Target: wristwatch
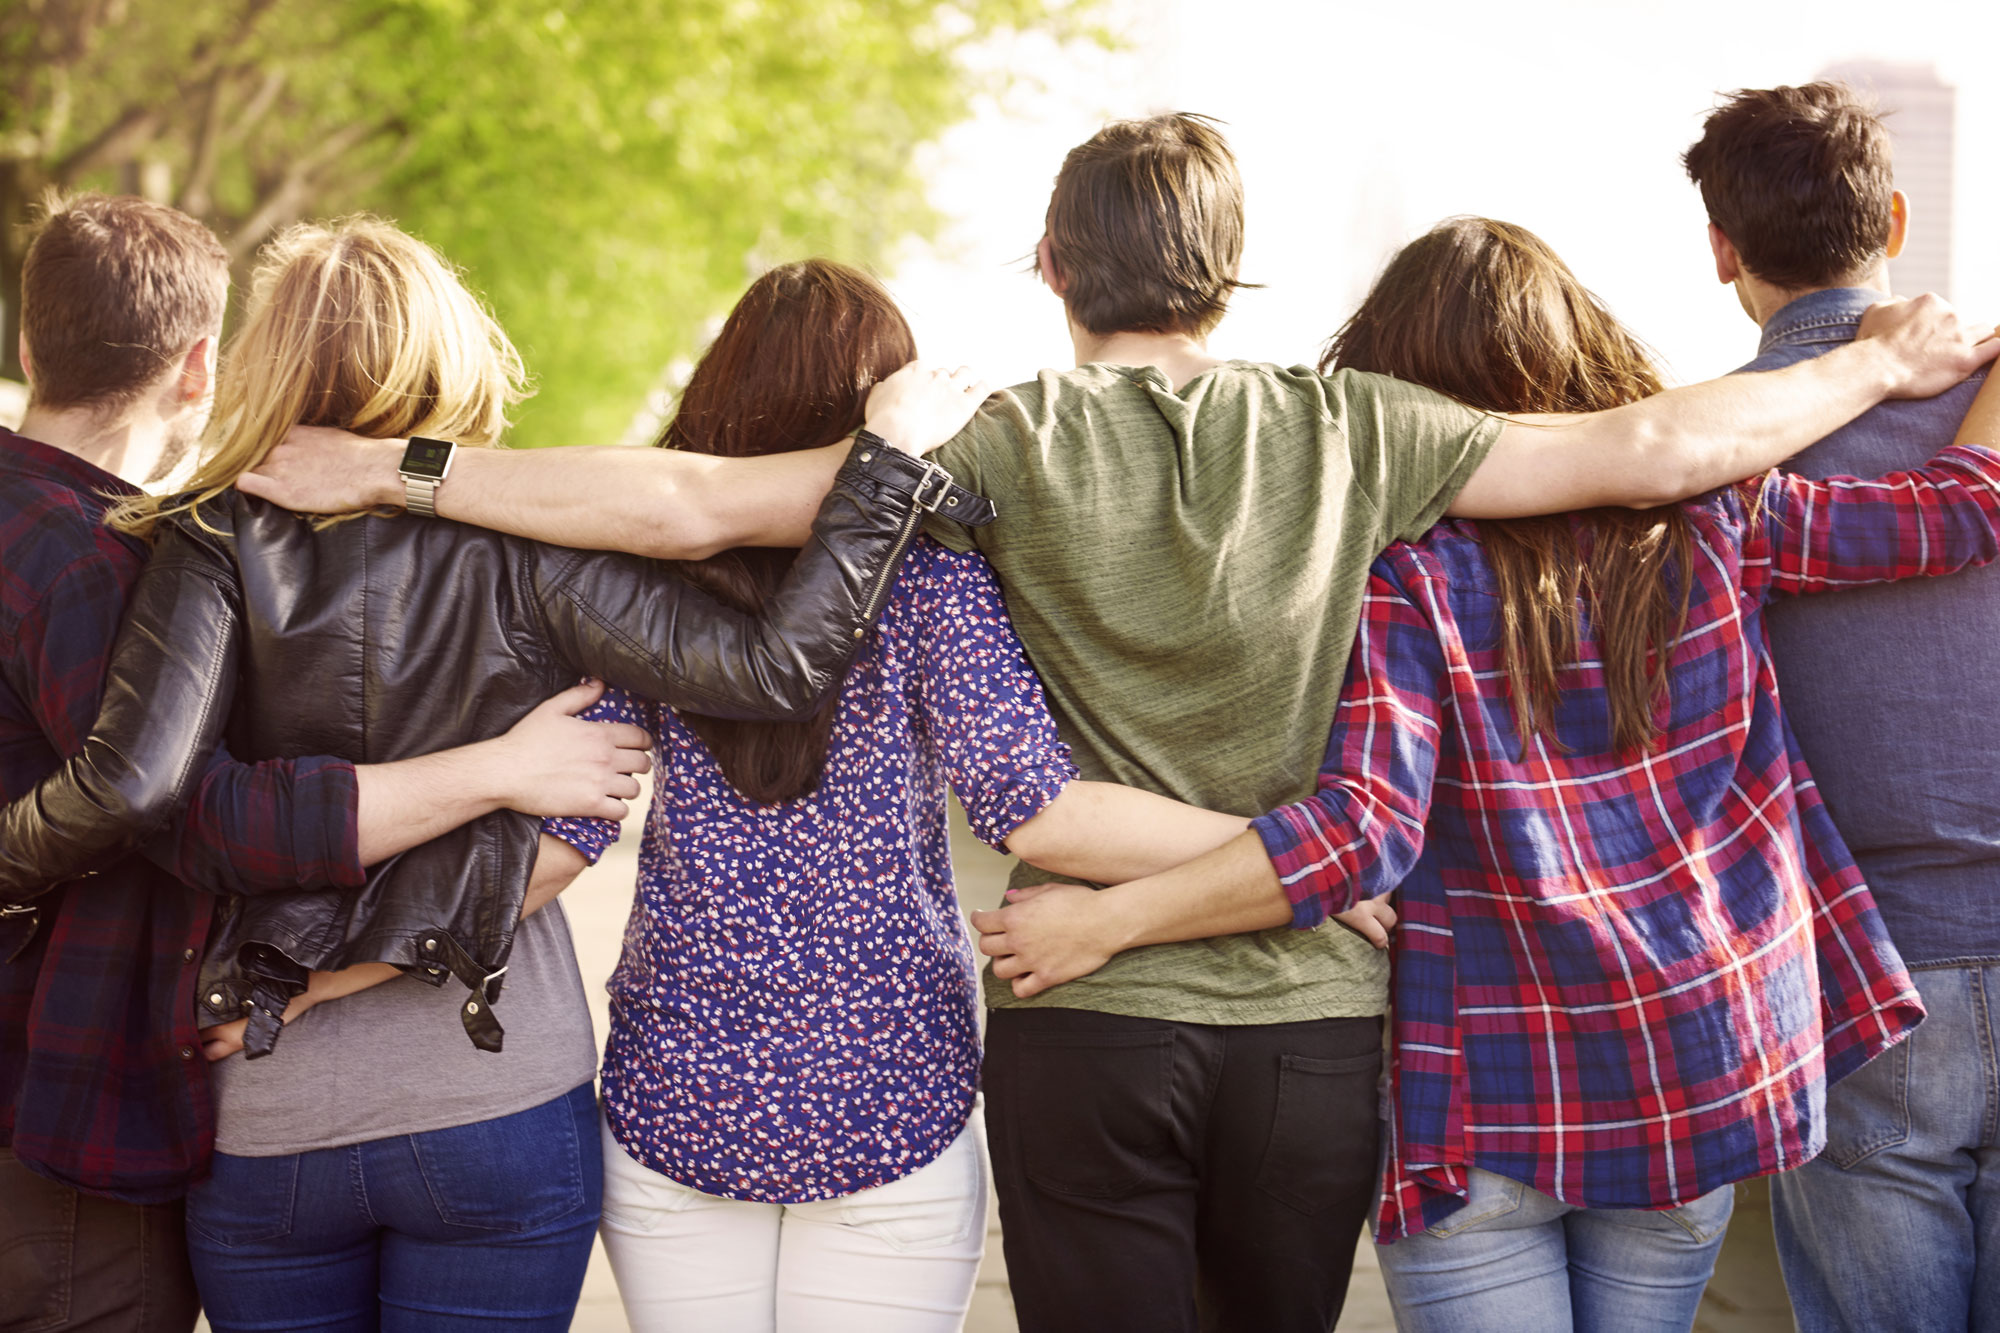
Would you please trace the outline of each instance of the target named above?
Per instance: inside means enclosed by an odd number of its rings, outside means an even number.
[[[406,449],[398,468],[404,487],[406,509],[409,513],[425,516],[436,516],[435,499],[437,488],[448,477],[458,444],[454,442],[432,438],[412,436],[408,441]]]

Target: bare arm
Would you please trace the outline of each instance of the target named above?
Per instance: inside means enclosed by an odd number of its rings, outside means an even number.
[[[1983,384],[1955,437],[1954,443],[2000,446],[2000,375],[1990,375]]]
[[[503,807],[534,815],[622,819],[640,787],[634,775],[649,771],[651,738],[643,729],[623,723],[586,721],[574,716],[593,705],[604,691],[600,681],[573,687],[541,704],[501,737],[399,762],[356,766],[360,863],[368,867]],[[537,877],[551,856],[545,839],[543,856],[536,861]]]
[[[1645,508],[1670,503],[1766,471],[1889,397],[1930,397],[1956,383],[2000,352],[1991,329],[1967,327],[1939,297],[1927,296],[1908,301],[1888,301],[1870,309],[1855,343],[1782,370],[1729,376],[1664,392],[1605,412],[1580,415],[1536,415],[1507,419],[1491,452],[1449,508],[1450,514],[1473,518],[1502,518],[1611,505]]]
[[[1007,848],[1032,865],[1054,873],[1106,884],[1135,879],[1173,867],[1223,844],[1249,826],[1247,818],[1218,813],[1123,785],[1074,780],[1051,802],[1007,836]]]
[[[1012,893],[1006,908],[972,913],[981,951],[995,958],[994,975],[1011,981],[1016,994],[1024,998],[1098,969],[1115,954],[1136,947],[1278,928],[1292,923],[1293,911],[1258,835],[1246,831],[1194,860],[1164,872],[1099,891],[1068,885],[1052,885]]]
[[[401,976],[401,970],[387,963],[366,963],[335,971],[312,971],[306,990],[287,1005],[282,1021],[289,1024],[314,1006],[370,989]],[[558,839],[542,835],[520,917],[524,920],[551,902],[573,881],[586,865],[582,854]],[[202,1029],[204,1056],[211,1062],[242,1050],[247,1018]]]
[[[799,547],[809,538],[814,515],[848,452],[847,441],[821,449],[744,458],[722,458],[667,450],[604,447],[530,451],[463,449],[454,458],[450,479],[436,491],[437,512],[445,517],[558,545],[676,559],[700,559],[737,545]],[[338,512],[403,504],[403,489],[397,470],[405,441],[367,439],[336,430],[300,427],[237,485],[244,491],[301,512]],[[927,453],[955,435],[987,393],[985,383],[964,377],[950,383],[917,362],[876,385],[869,398],[865,427],[908,453]]]

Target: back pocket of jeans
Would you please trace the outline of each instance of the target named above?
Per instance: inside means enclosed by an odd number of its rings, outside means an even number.
[[[1907,1142],[1910,1136],[1909,1075],[1914,1046],[1922,1036],[1921,1026],[1897,1044],[1826,1091],[1827,1140],[1823,1155],[1831,1164],[1843,1170],[1851,1169],[1884,1149]]]
[[[188,1190],[185,1214],[187,1228],[219,1246],[231,1247],[281,1239],[292,1231],[300,1163],[300,1156],[244,1157],[216,1153],[208,1179]]]
[[[1286,1053],[1280,1057],[1279,1084],[1271,1129],[1257,1182],[1264,1192],[1310,1216],[1343,1197],[1352,1198],[1357,1189],[1369,1193],[1374,1183],[1379,1132],[1376,1088],[1382,1057],[1379,1050],[1334,1060]]]
[[[413,1152],[439,1217],[449,1225],[495,1232],[526,1232],[583,1208],[586,1194],[576,1112],[568,1095],[516,1114],[411,1136]]]
[[[1132,1192],[1160,1176],[1160,1160],[1170,1146],[1173,1034],[1170,1029],[1139,1032],[1090,1032],[1028,1035],[1022,1040],[1018,1081],[1019,1134],[1024,1172],[1038,1186],[1055,1193],[1110,1198]]]

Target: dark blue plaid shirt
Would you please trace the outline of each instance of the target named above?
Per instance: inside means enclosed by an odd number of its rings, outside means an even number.
[[[230,892],[359,885],[354,771],[344,760],[312,759],[241,765],[216,756],[186,818],[146,851],[37,899],[35,913],[0,919],[0,1139],[36,1172],[76,1188],[140,1204],[179,1197],[190,1180],[205,1174],[213,1140],[213,1117],[195,1018],[194,991],[213,901],[175,878]],[[72,455],[0,428],[0,802],[20,797],[82,745],[95,720],[108,661],[128,593],[148,556],[144,544],[101,526],[110,497],[132,493],[125,482]]]

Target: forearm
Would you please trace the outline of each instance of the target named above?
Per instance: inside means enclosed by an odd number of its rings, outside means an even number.
[[[1667,391],[1605,412],[1576,416],[1535,416],[1508,420],[1486,461],[1451,506],[1450,513],[1464,517],[1502,518],[1601,506],[1652,507],[1671,503],[1764,472],[1878,404],[1898,383],[1896,367],[1875,341],[1860,341],[1778,371],[1730,376]]]
[[[1170,870],[1103,890],[1096,898],[1113,952],[1137,947],[1279,928],[1290,924],[1294,914],[1261,841],[1254,832],[1243,832],[1211,851]]]
[[[663,449],[584,447],[539,450],[463,449],[456,454],[448,481],[437,489],[436,507],[440,516],[557,545],[626,552],[668,559],[699,559],[734,546],[802,546],[814,516],[848,450],[844,442],[823,449],[745,458],[722,458]],[[403,441],[380,441],[362,445],[373,503],[401,506],[404,492],[397,472]]]
[[[357,821],[359,858],[363,866],[371,866],[438,837],[508,804],[502,780],[507,774],[497,741],[486,741],[406,760],[355,767],[358,798]]]
[[[525,896],[521,915],[524,920],[550,903],[575,880],[588,863],[580,851],[565,841],[545,833],[540,836],[536,861]]]
[[[1008,835],[1008,849],[1029,863],[1050,872],[1101,883],[1117,883],[1165,871],[1222,845],[1247,828],[1247,818],[1214,812],[1119,784],[1074,780],[1044,808]]]
[[[1989,373],[1957,433],[1954,443],[2000,446],[2000,374]]]

